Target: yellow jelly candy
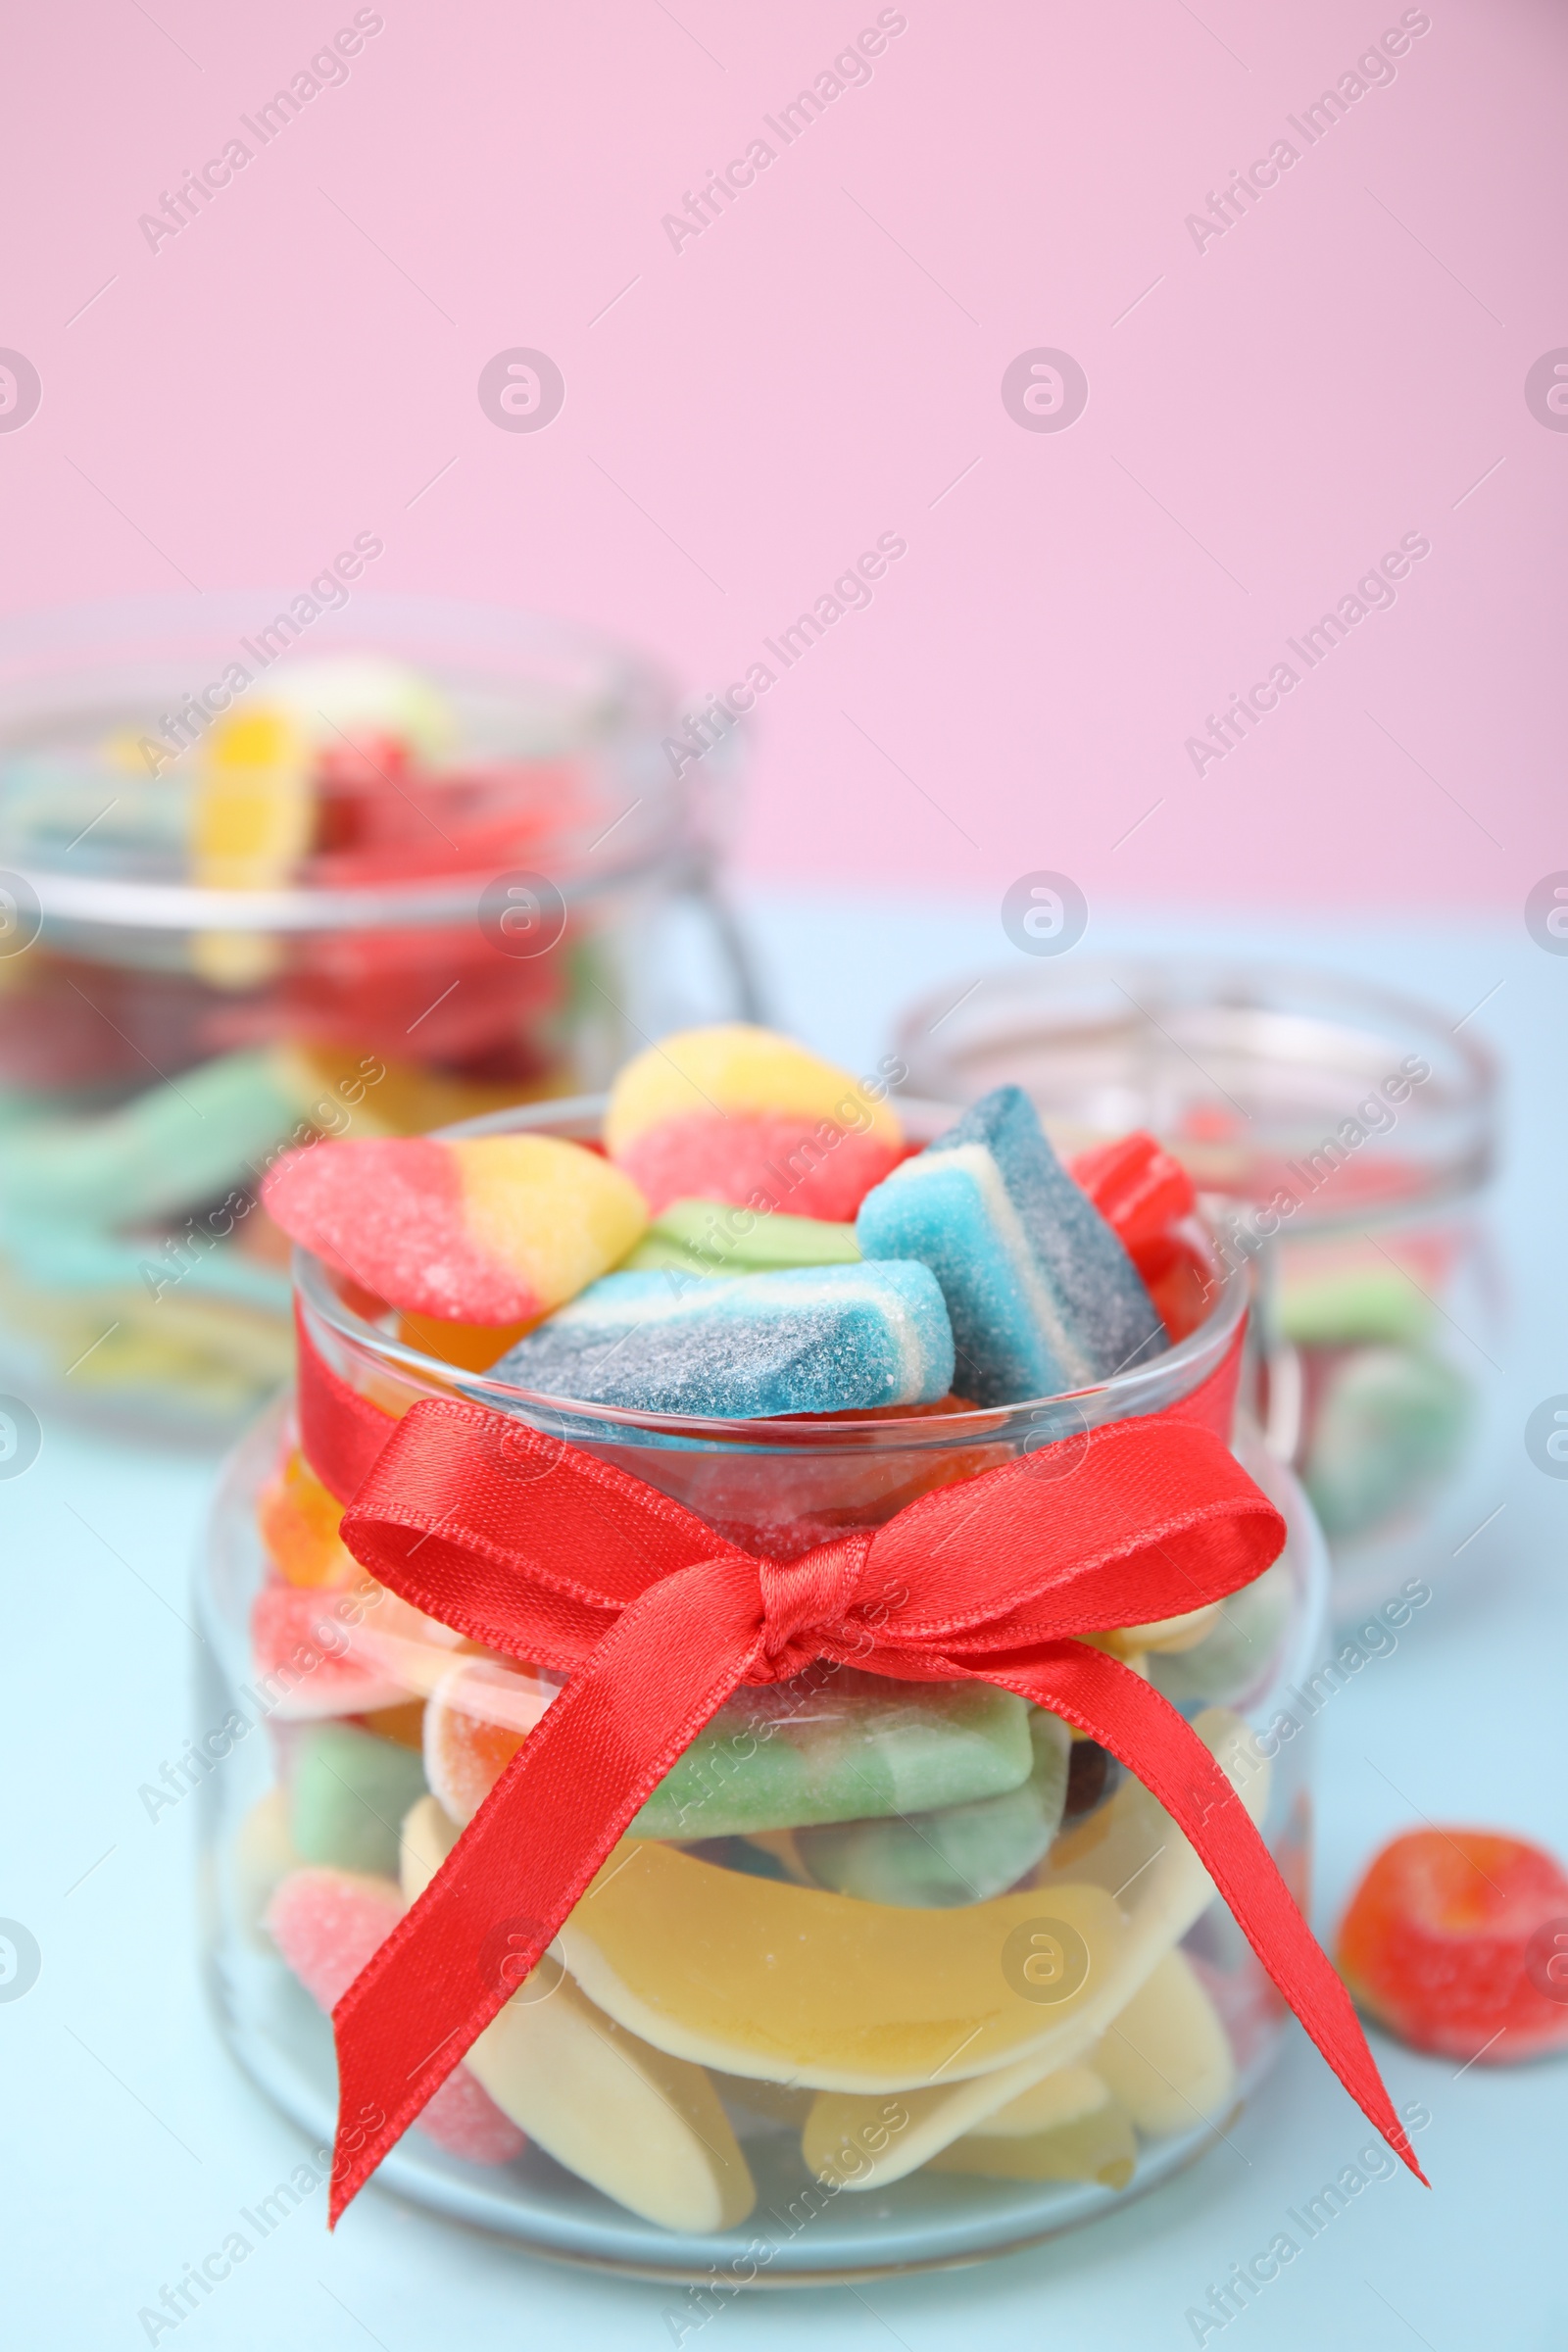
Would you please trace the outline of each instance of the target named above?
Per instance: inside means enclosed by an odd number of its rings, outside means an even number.
[[[198,774],[191,841],[191,879],[196,886],[220,890],[268,890],[285,886],[309,847],[314,825],[313,756],[303,729],[284,711],[263,708],[232,714],[219,721],[208,735]],[[219,988],[252,987],[270,975],[277,963],[276,942],[262,933],[217,932],[197,935],[191,955],[197,974]]]
[[[673,2231],[700,2233],[734,2227],[751,2212],[757,2194],[748,2166],[717,2095],[702,2069],[654,2049],[595,2008],[549,1954],[466,2054],[466,2064],[511,2120],[565,2168],[642,2217]],[[402,1886],[407,1900],[415,1901],[459,1833],[428,1796],[412,1808],[403,1830]]]
[[[722,2071],[851,2094],[873,2094],[981,2074],[1021,2055],[1084,2007],[1102,1974],[1117,1967],[1128,1931],[1110,1894],[1096,1886],[1054,1886],[1048,1906],[1032,1891],[942,1911],[887,1906],[724,1870],[660,1843],[626,1841],[614,1852],[560,1933],[566,1963],[592,2000],[656,2046]],[[1030,1980],[1028,1938],[1044,1918],[1060,1931],[1067,1972],[1056,1984]]]
[[[1236,2069],[1229,2039],[1213,2004],[1183,1951],[1174,1948],[1165,1956],[1137,1994],[1109,2026],[1094,2056],[1095,2068],[1128,2111],[1138,2131],[1148,2137],[1169,2137],[1223,2115],[1236,2094]]]
[[[1096,2045],[1215,1896],[1213,1885],[1189,1841],[1142,1784],[1127,1776],[1112,1800],[1077,1832],[1056,1840],[1049,1866],[1036,1873],[1033,1894],[1004,1897],[1008,1903],[1033,1903],[1038,1914],[1053,1914],[1090,1881],[1105,1891],[1123,1925],[1113,1955],[1092,1980],[1078,2004],[1041,2013],[1056,2019],[1032,2047],[975,2079],[905,2093],[911,2121],[846,2187],[860,2189],[904,2177],[994,2115],[1055,2069],[1090,2060]],[[1249,1727],[1226,1709],[1200,1713],[1193,1726],[1237,1789],[1253,1821],[1262,1819],[1271,1776]],[[833,2171],[840,2150],[855,2143],[872,2111],[866,2099],[824,2091],[815,2102],[802,2142],[808,2170]]]
[[[1110,2096],[1103,2079],[1089,2066],[1071,2065],[1053,2072],[975,2128],[977,2136],[1035,2137],[1075,2122],[1104,2106]]]
[[[1119,2102],[1101,2086],[1101,2099],[1094,2109],[1066,2123],[1031,2135],[973,2134],[958,2139],[930,2160],[928,2170],[1004,2179],[1067,2181],[1092,2180],[1120,2191],[1131,2179],[1137,2163],[1137,2146],[1130,2118]]]

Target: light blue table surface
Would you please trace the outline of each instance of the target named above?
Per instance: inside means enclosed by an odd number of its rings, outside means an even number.
[[[300,2160],[301,2142],[225,2056],[202,2002],[196,1953],[192,1803],[149,1821],[135,1792],[192,1730],[188,1580],[215,1465],[51,1422],[32,1470],[0,1486],[6,1635],[0,1914],[26,1923],[42,1947],[42,1974],[26,1997],[0,2004],[4,2149],[2,2339],[20,2347],[130,2347],[148,2340],[136,2313],[236,2226],[235,2217]],[[1497,1515],[1460,1560],[1429,1563],[1436,1596],[1387,1656],[1335,1696],[1320,1719],[1316,1928],[1326,1936],[1369,1853],[1421,1817],[1509,1827],[1568,1855],[1563,1562],[1568,1488],[1533,1468],[1521,1437],[1531,1407],[1568,1385],[1563,1168],[1568,1160],[1568,965],[1532,946],[1521,923],[1465,929],[1440,916],[1420,926],[1375,918],[1346,926],[1098,922],[1087,947],[1186,946],[1309,958],[1433,998],[1458,1016],[1486,997],[1475,1025],[1506,1057],[1505,1160],[1494,1207],[1510,1279],[1512,1318],[1495,1353],[1507,1403],[1493,1471]],[[1564,2277],[1568,2065],[1458,2070],[1373,2037],[1396,2103],[1419,2097],[1433,2117],[1417,2143],[1433,2191],[1401,2176],[1372,2184],[1223,2332],[1226,2347],[1568,2348],[1568,2280]],[[1229,2137],[1184,2176],[1099,2224],[988,2267],[846,2289],[756,2296],[730,2304],[687,2343],[714,2352],[746,2344],[1154,2348],[1195,2342],[1184,2313],[1369,2141],[1368,2126],[1298,2033],[1281,2067]],[[594,2278],[546,2265],[368,2192],[330,2240],[318,2192],[173,2331],[184,2352],[253,2348],[668,2347],[678,2290]],[[863,900],[753,899],[750,907],[779,1019],[858,1069],[871,1066],[902,1000],[1009,955],[994,907],[892,896]]]

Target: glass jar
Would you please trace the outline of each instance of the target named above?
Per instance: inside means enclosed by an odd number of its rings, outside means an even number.
[[[186,1434],[231,1432],[289,1369],[287,1248],[257,1204],[258,1180],[276,1152],[318,1134],[416,1133],[502,1105],[599,1086],[649,1035],[756,1010],[742,954],[712,875],[734,744],[671,772],[672,690],[634,657],[574,628],[494,609],[354,593],[332,578],[339,609],[298,617],[318,598],[176,597],[10,621],[0,639],[0,1380],[24,1394]]]
[[[1273,1446],[1301,1476],[1330,1543],[1335,1613],[1348,1620],[1462,1557],[1494,1505],[1502,1300],[1484,1200],[1494,1158],[1496,1066],[1483,1044],[1436,1009],[1332,974],[1176,956],[1081,960],[987,973],[953,1009],[956,984],[908,1009],[898,1023],[898,1047],[914,1088],[967,1102],[1004,1081],[1024,1086],[1064,1155],[1140,1126],[1155,1133],[1188,1166],[1234,1257],[1256,1262],[1261,1290],[1259,1385],[1253,1405]]]
[[[521,2153],[501,2134],[484,2165],[450,2128],[407,2132],[377,2176],[398,2193],[563,2259],[719,2286],[820,2280],[975,2260],[1103,2213],[1210,2147],[1277,2056],[1284,2014],[1276,1993],[1182,1835],[1142,1785],[1057,1718],[987,1686],[895,1685],[841,1667],[736,1693],[643,1808],[625,1847],[656,1890],[616,1862],[603,1890],[626,1903],[616,1957],[585,1966],[594,1895],[579,1903],[551,1953],[501,2015],[534,2037]],[[373,1635],[355,1632],[375,1605],[335,1535],[339,1511],[301,1461],[290,1402],[276,1401],[239,1446],[224,1473],[199,1581],[201,1725],[188,1775],[202,1788],[209,1985],[238,2061],[320,2147],[330,2140],[336,2101],[329,2006],[391,1926],[404,1892],[416,1892],[556,1689],[556,1678],[490,1658],[389,1595]],[[342,1383],[394,1420],[421,1399],[459,1395],[530,1422],[662,1490],[751,1550],[788,1560],[846,1528],[880,1525],[918,1494],[1189,1396],[1225,1358],[1246,1317],[1248,1280],[1219,1270],[1200,1306],[1208,1244],[1193,1225],[1194,1328],[1155,1362],[1065,1398],[996,1409],[785,1421],[696,1421],[546,1400],[404,1346],[395,1315],[301,1251],[296,1290],[311,1345]],[[1322,1657],[1327,1564],[1310,1510],[1290,1473],[1242,1420],[1233,1446],[1288,1521],[1287,1550],[1258,1582],[1196,1618],[1101,1638],[1160,1687],[1228,1764],[1298,1903],[1308,1902],[1311,1730],[1281,1732],[1287,1690]],[[976,2066],[965,2005],[995,2010],[998,1969],[1051,2026],[1051,2003],[1078,1991],[1073,1939],[1099,2004],[1069,2054]],[[498,1115],[482,1130],[597,1136],[600,1103],[589,1100]],[[340,1900],[369,1920],[325,1966]],[[930,1141],[953,1114],[906,1103],[906,1131]],[[1044,1476],[1069,1476],[1081,1455],[1070,1444],[1039,1456]],[[318,1628],[283,1672],[286,1629]],[[507,2085],[475,2047],[469,2058],[499,2099]],[[959,2105],[925,2111],[949,2082]]]

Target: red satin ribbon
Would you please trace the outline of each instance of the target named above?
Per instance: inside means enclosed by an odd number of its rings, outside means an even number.
[[[1181,1826],[1280,1990],[1364,2113],[1422,2180],[1345,1988],[1311,1935],[1241,1801],[1186,1720],[1140,1677],[1077,1636],[1176,1615],[1238,1591],[1279,1555],[1285,1524],[1225,1446],[1239,1351],[1200,1391],[1165,1413],[1094,1430],[1069,1475],[1049,1476],[1057,1447],[923,1495],[879,1528],[854,1531],[786,1565],[747,1552],[653,1487],[521,1423],[460,1400],[422,1400],[395,1425],[330,1372],[301,1327],[301,1439],[318,1476],[349,1502],[342,1534],[359,1560],[413,1605],[502,1653],[568,1672],[571,1680],[508,1767],[433,1881],[335,2006],[340,2117],[329,2212],[332,2223],[516,1986],[516,1955],[533,1965],[653,1788],[737,1687],[787,1680],[820,1657],[913,1682],[982,1679],[1054,1710],[1121,1758]],[[505,1925],[509,1966],[487,1972],[482,1953]]]

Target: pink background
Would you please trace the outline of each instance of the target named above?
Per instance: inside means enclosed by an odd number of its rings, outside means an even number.
[[[1184,219],[1275,138],[1401,14],[1393,0],[1321,0],[1308,12],[1240,0],[965,9],[911,0],[868,85],[847,90],[706,232],[673,251],[661,218],[753,138],[878,13],[866,0],[810,0],[785,13],[698,0],[382,10],[384,29],[182,232],[150,251],[137,221],[354,17],[343,0],[244,11],[105,5],[30,12],[13,26],[3,176],[10,253],[0,333],[43,377],[39,414],[0,442],[8,607],[140,590],[305,582],[361,529],[386,541],[367,586],[495,597],[598,620],[659,651],[695,689],[733,679],[883,531],[902,534],[909,553],[765,698],[757,724],[743,863],[754,876],[1000,891],[1025,868],[1062,867],[1095,898],[1516,907],[1541,873],[1568,861],[1551,667],[1561,637],[1568,437],[1538,424],[1522,397],[1530,363],[1568,338],[1560,229],[1568,214],[1568,25],[1549,0],[1432,0],[1430,32],[1232,229],[1198,252]],[[1408,531],[1429,537],[1432,555],[1225,760],[1196,776],[1183,743]],[[565,408],[544,432],[501,432],[478,407],[479,369],[510,345],[542,347],[565,374]],[[1090,377],[1089,408],[1067,432],[1024,432],[1001,404],[1006,363],[1042,344],[1073,353]]]

